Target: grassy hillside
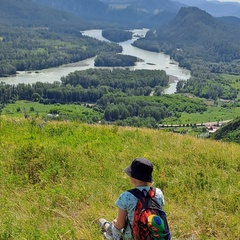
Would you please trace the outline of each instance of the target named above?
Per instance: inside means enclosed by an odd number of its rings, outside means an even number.
[[[0,239],[78,239],[93,240],[102,238],[97,222],[98,217],[114,218],[116,213],[115,201],[121,192],[131,187],[130,183],[123,170],[135,157],[142,156],[149,158],[155,164],[154,179],[154,185],[161,188],[165,195],[166,204],[165,208],[174,239],[236,239],[240,234],[239,222],[240,212],[239,206],[240,192],[240,145],[193,138],[189,136],[176,135],[157,130],[126,128],[110,126],[80,124],[75,122],[38,122],[34,119],[12,118],[1,116],[0,121],[0,207]]]
[[[225,141],[228,142],[233,142],[240,143],[240,117],[238,117],[224,126],[212,135],[212,139]]]

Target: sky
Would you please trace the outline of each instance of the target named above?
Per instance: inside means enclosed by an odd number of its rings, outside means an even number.
[[[224,2],[236,2],[240,3],[240,0],[219,0],[217,1]]]

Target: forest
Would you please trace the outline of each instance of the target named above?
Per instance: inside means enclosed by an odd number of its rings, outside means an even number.
[[[113,42],[121,42],[126,41],[132,39],[132,35],[133,35],[131,31],[127,31],[119,29],[104,29],[102,32],[102,36],[107,39]]]
[[[30,28],[25,28],[21,29],[17,28],[10,28],[2,26],[0,29],[0,77],[16,74],[17,71],[36,70],[44,69],[59,66],[68,63],[76,62],[96,55],[102,52],[106,52],[116,53],[122,51],[122,47],[114,43],[102,42],[92,38],[84,36],[83,37],[79,31],[73,31],[71,34],[62,32],[58,32],[58,30],[50,29],[46,27]]]
[[[238,96],[239,91],[239,87],[235,87],[233,86],[237,84],[240,85],[240,78],[236,77],[234,82],[234,80],[227,81],[224,77],[220,76],[210,79],[204,79],[203,77],[201,83],[197,77],[191,77],[188,81],[180,80],[177,84],[177,93],[188,93],[190,92],[196,96],[203,98],[216,100],[220,98],[222,99],[231,100],[236,100]]]
[[[82,71],[76,71],[66,76],[61,78],[61,82],[49,83],[45,83],[39,82],[31,84],[26,84],[10,85],[2,82],[0,85],[0,99],[3,108],[6,103],[11,103],[17,100],[24,100],[42,103],[43,104],[65,104],[69,103],[80,104],[85,104],[91,106],[96,111],[103,113],[104,121],[117,121],[119,125],[145,125],[151,122],[150,127],[156,127],[165,117],[179,117],[182,112],[194,113],[195,112],[204,112],[207,108],[205,104],[202,100],[195,98],[191,99],[185,96],[179,95],[162,95],[163,90],[169,85],[169,78],[164,70],[139,70],[131,71],[128,69],[90,69]]]
[[[128,55],[119,54],[105,53],[100,53],[96,58],[94,64],[96,66],[116,67],[125,67],[134,66],[137,61],[138,61],[137,57],[132,56]]]

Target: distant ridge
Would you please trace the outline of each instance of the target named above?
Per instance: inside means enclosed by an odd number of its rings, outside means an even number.
[[[95,19],[108,11],[108,4],[106,4],[99,0],[72,0],[67,0],[69,1],[63,0],[33,0],[33,2],[47,6],[53,9],[57,9],[63,11],[74,13],[75,15],[84,17],[89,18],[94,18],[94,14],[95,16],[96,14]]]
[[[77,26],[81,26],[81,24],[85,24],[87,20],[84,20],[70,13],[52,9],[46,6],[40,5],[35,3],[31,0],[0,0],[0,23],[17,26],[46,26],[55,25],[64,26],[70,24],[72,27]]]
[[[185,4],[185,6],[195,6],[201,9],[206,11],[215,17],[231,16],[240,17],[240,3],[232,1],[226,2],[222,2],[215,0],[216,1],[200,0],[175,0],[183,4]]]
[[[232,16],[228,16],[230,17],[221,17],[217,18],[218,20],[226,24],[234,25],[239,26],[240,26],[240,18]]]
[[[64,11],[70,12],[77,15],[92,21],[102,21],[106,23],[112,23],[119,24],[125,27],[150,27],[162,25],[169,21],[176,15],[182,4],[175,2],[167,0],[150,0],[118,1],[82,0],[73,0],[69,1],[61,0],[33,0],[34,2],[42,4],[52,8]]]

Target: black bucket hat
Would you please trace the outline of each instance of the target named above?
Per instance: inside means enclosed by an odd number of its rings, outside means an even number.
[[[141,158],[138,158],[134,159],[130,166],[127,167],[124,171],[127,175],[133,178],[146,182],[151,182],[153,181],[152,177],[153,165],[148,159],[140,157]]]

